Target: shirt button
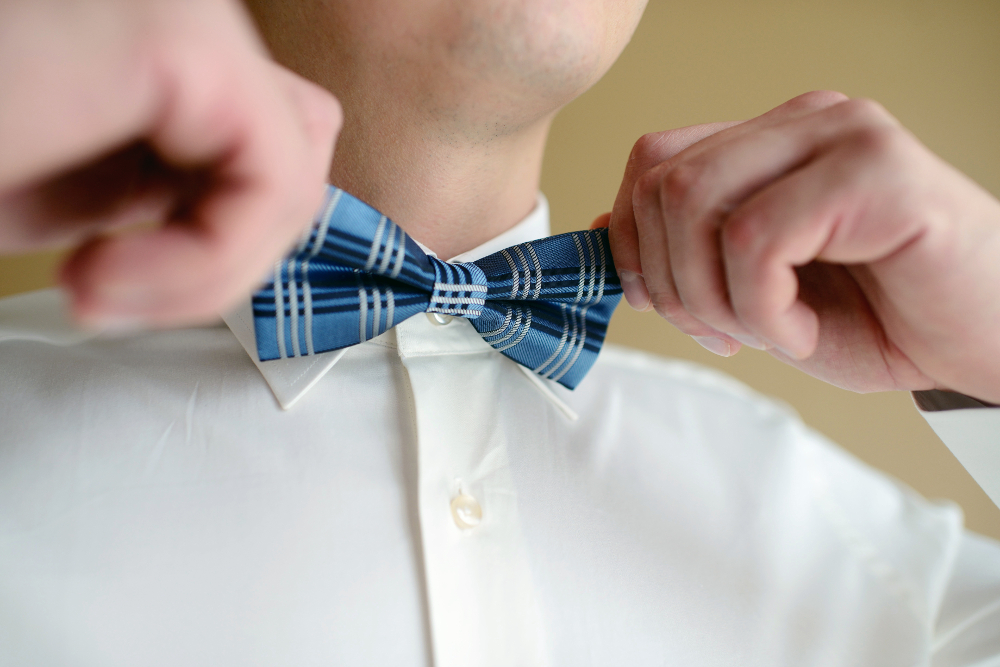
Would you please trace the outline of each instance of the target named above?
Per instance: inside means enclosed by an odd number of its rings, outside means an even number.
[[[430,321],[430,322],[436,326],[445,326],[451,323],[455,319],[451,316],[438,313],[426,313],[427,317]]]
[[[464,493],[462,493],[451,500],[450,506],[453,519],[456,525],[461,529],[470,529],[475,527],[481,522],[482,516],[482,510],[480,505],[477,500],[473,497]]]

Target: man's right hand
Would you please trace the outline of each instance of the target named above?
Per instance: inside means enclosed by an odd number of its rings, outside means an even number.
[[[323,195],[334,143],[342,122],[340,107],[330,93],[278,66],[269,58],[240,5],[233,0],[8,0],[0,5],[0,254],[73,246],[60,280],[70,293],[76,319],[93,327],[133,328],[182,325],[210,319],[252,288],[309,225]]]

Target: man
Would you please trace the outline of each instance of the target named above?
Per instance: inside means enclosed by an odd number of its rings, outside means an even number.
[[[228,325],[147,334],[124,340],[88,340],[60,323],[53,294],[12,299],[3,306],[2,391],[0,570],[0,651],[14,664],[779,664],[981,664],[999,655],[1000,546],[962,532],[956,511],[929,504],[838,452],[783,411],[710,372],[610,349],[574,393],[541,379],[499,355],[465,321],[418,316],[347,352],[259,362],[247,302],[226,317]],[[747,124],[690,128],[640,139],[609,220],[613,252],[630,304],[655,309],[709,347],[728,354],[744,343],[767,348],[805,370],[843,386],[866,389],[955,390],[982,404],[1000,401],[996,347],[1000,203],[932,156],[875,105],[822,92],[800,97]],[[345,116],[330,180],[381,210],[438,256],[466,262],[545,234],[547,210],[536,189],[545,135],[553,114],[605,72],[630,37],[644,3],[560,2],[412,3],[348,2],[250,5],[276,59],[337,95]],[[126,324],[183,321],[205,313],[171,309],[145,291],[124,310],[107,309],[81,276],[117,259],[85,252],[67,271],[80,317]],[[218,194],[211,181],[186,193],[197,204]]]

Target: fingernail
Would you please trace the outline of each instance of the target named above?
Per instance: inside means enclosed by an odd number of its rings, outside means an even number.
[[[731,336],[742,344],[758,350],[766,350],[767,346],[759,339],[755,337],[746,335],[739,335],[729,334]]]
[[[626,300],[631,307],[639,311],[644,311],[648,309],[650,305],[650,296],[643,278],[640,274],[626,270],[621,270],[618,273],[624,295]]]
[[[724,357],[728,357],[732,354],[730,344],[726,341],[719,338],[708,336],[701,337],[697,336],[692,336],[693,340],[706,349],[715,354]]]

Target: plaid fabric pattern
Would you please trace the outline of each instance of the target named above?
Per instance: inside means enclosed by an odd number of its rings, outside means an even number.
[[[612,313],[621,297],[621,286],[613,265],[606,230],[573,232],[511,247],[471,263],[446,263],[428,255],[386,216],[339,189],[330,187],[314,226],[291,255],[275,264],[273,280],[252,297],[258,355],[262,361],[316,354],[365,342],[418,313],[427,312],[467,318],[490,346],[540,375],[574,389],[597,358]]]

